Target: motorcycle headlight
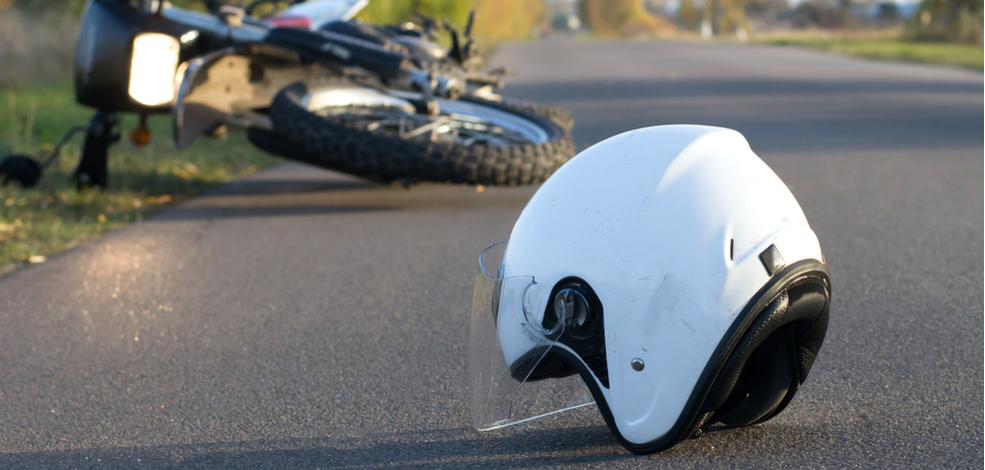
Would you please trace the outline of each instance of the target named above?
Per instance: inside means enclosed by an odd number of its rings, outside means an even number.
[[[178,64],[180,48],[179,41],[175,38],[161,33],[141,33],[134,39],[128,92],[135,101],[148,106],[161,106],[169,103],[175,98],[175,75]]]

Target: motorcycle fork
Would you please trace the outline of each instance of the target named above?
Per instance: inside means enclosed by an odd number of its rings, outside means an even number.
[[[81,160],[72,175],[76,180],[79,188],[92,187],[106,188],[108,183],[107,164],[109,147],[120,139],[117,114],[98,109],[96,113],[91,119],[88,127]]]

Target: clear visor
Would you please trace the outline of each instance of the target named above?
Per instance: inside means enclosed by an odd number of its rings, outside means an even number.
[[[560,359],[560,349],[568,349],[563,344],[565,321],[558,321],[556,326],[544,327],[543,320],[546,309],[546,295],[533,295],[541,290],[533,276],[514,275],[502,261],[507,240],[487,247],[482,253],[476,278],[470,342],[470,371],[473,421],[477,430],[484,431],[512,425],[595,403],[589,390],[575,370]],[[551,308],[561,309],[556,318],[565,318],[563,301]]]

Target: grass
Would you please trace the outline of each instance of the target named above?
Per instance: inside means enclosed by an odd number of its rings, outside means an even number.
[[[904,40],[898,34],[871,37],[859,36],[829,36],[814,32],[805,34],[773,35],[755,38],[756,42],[788,46],[797,46],[863,57],[949,65],[983,71],[983,47],[974,45],[946,43],[916,42]]]
[[[109,159],[109,189],[78,191],[70,175],[80,158],[83,136],[78,134],[62,150],[58,161],[48,168],[37,187],[26,189],[11,184],[0,188],[0,274],[26,262],[42,262],[46,256],[71,247],[83,240],[141,219],[167,205],[194,195],[204,187],[225,182],[277,163],[276,159],[250,146],[242,134],[234,133],[225,141],[202,139],[186,151],[178,151],[172,142],[169,115],[150,116],[147,123],[154,135],[153,142],[142,148],[135,148],[126,138],[137,123],[137,116],[121,116],[121,141],[111,148]],[[75,104],[73,88],[68,82],[49,85],[31,85],[13,89],[0,90],[0,158],[9,152],[39,156],[50,154],[53,146],[71,126],[87,123],[93,111]]]

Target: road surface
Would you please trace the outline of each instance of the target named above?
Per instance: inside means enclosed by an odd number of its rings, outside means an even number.
[[[467,379],[468,319],[478,252],[506,236],[533,190],[423,185],[409,189],[373,186],[345,176],[289,164],[216,189],[164,213],[0,278],[0,469],[70,468],[231,469],[558,467],[652,468],[873,467],[982,468],[983,448],[983,81],[981,73],[929,66],[861,60],[796,49],[726,44],[549,41],[502,47],[493,60],[514,70],[510,92],[573,110],[579,149],[629,128],[666,123],[704,123],[737,128],[796,195],[824,247],[834,286],[829,334],[807,383],[784,413],[761,426],[706,434],[655,456],[633,456],[616,443],[595,409],[584,409],[543,422],[480,435],[471,428]]]

